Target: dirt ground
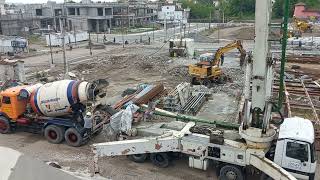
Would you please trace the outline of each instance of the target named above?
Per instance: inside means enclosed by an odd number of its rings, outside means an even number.
[[[110,84],[107,88],[107,96],[103,102],[112,104],[119,99],[122,92],[127,88],[136,86],[142,83],[148,83],[153,84],[162,83],[169,89],[174,87],[181,82],[189,82],[187,66],[196,61],[188,58],[168,58],[168,47],[161,48],[161,43],[157,46],[132,45],[125,48],[121,46],[107,46],[106,50],[97,52],[93,60],[85,58],[78,62],[74,61],[70,66],[71,72],[75,73],[79,79],[84,79],[88,81],[99,79],[106,79]],[[105,142],[104,136],[100,135],[88,144],[79,148],[73,148],[63,144],[58,145],[49,143],[42,137],[38,135],[22,132],[18,132],[14,134],[0,136],[0,146],[10,147],[43,161],[56,161],[66,169],[82,176],[87,176],[92,167],[92,156],[90,144],[100,142]],[[161,169],[154,167],[150,162],[143,164],[137,164],[130,161],[125,157],[117,157],[113,158],[104,158],[99,161],[101,176],[115,180],[120,179],[198,179],[216,179],[214,168],[205,172],[200,170],[188,168],[188,161],[186,157],[172,162],[171,168]],[[229,119],[237,108],[236,97],[229,97],[230,103],[225,111],[214,115],[211,111],[203,116],[213,119],[219,118],[221,120]],[[37,57],[32,63],[29,59],[25,59],[27,68],[32,72],[46,69],[48,67],[41,57]],[[63,69],[60,60],[54,71],[48,73],[52,76],[62,77]],[[226,66],[237,67],[238,63],[232,55],[226,56],[225,61]],[[223,91],[224,85],[215,89],[226,98],[229,95]],[[214,105],[219,111],[225,108]],[[75,51],[82,55],[80,49]],[[210,104],[204,111],[210,109]],[[38,66],[32,66],[33,63],[38,64]],[[221,118],[226,117],[226,119]]]

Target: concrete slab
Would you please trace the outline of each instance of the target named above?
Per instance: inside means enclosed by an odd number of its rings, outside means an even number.
[[[9,148],[0,147],[0,180],[45,180],[55,180],[59,179],[68,180],[81,180],[75,177],[60,170],[50,166],[44,163],[22,154],[19,152]]]

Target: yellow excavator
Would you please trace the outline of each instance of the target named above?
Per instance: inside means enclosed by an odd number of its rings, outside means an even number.
[[[308,21],[296,18],[295,16],[293,19],[295,28],[302,32],[303,33],[310,32],[311,34],[312,30],[312,26]]]
[[[225,46],[218,49],[212,59],[201,59],[200,57],[200,61],[196,64],[189,65],[189,74],[191,77],[191,84],[195,85],[197,84],[201,84],[209,87],[214,83],[221,83],[225,82],[228,78],[222,71],[221,67],[220,69],[220,63],[222,66],[224,59],[224,53],[228,52],[234,49],[238,49],[241,55],[240,56],[240,66],[242,66],[244,62],[246,56],[246,52],[243,47],[241,40],[237,40],[230,43]]]
[[[288,31],[288,35],[289,39],[291,37],[301,37],[302,35],[302,33],[312,33],[312,28],[313,28],[312,24],[310,24],[307,20],[299,19],[295,17],[293,17],[293,23],[292,21],[293,26],[291,30]]]

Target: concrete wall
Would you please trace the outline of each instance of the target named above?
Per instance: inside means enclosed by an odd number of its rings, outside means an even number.
[[[98,16],[97,9],[98,8],[88,8],[88,16]]]
[[[14,70],[13,66],[7,65],[1,65],[0,63],[0,81],[4,82],[4,81],[8,80],[12,79],[11,80],[15,79]]]
[[[88,14],[88,9],[86,8],[80,8],[80,16],[87,16]]]

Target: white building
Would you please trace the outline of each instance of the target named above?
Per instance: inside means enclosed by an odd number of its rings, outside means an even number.
[[[219,5],[219,0],[213,0],[213,5],[216,7],[220,6]]]
[[[28,47],[28,43],[27,39],[23,38],[24,37],[12,36],[0,36],[0,53],[15,53],[26,52]]]
[[[180,23],[180,22],[184,24],[188,22],[187,21],[189,17],[190,9],[183,9],[180,7],[174,4],[169,4],[171,5],[166,5],[162,6],[161,10],[162,11],[158,12],[158,20],[162,22],[168,21],[166,22],[168,23]]]
[[[5,11],[6,11],[4,6],[5,4],[5,0],[0,0],[0,13],[1,15],[5,15]]]

